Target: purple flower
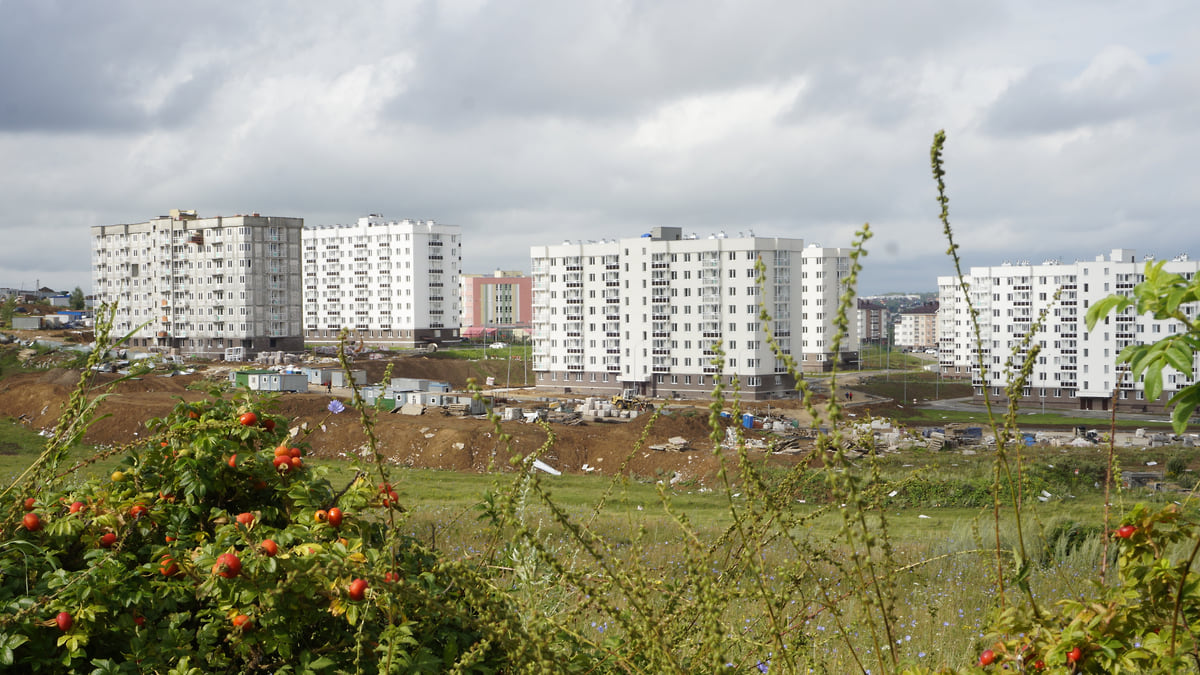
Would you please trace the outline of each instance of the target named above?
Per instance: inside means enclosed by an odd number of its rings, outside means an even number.
[[[338,414],[344,411],[345,407],[343,403],[335,399],[328,404],[327,408],[330,412],[334,414]]]

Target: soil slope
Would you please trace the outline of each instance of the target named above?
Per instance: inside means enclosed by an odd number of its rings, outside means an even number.
[[[569,473],[585,472],[585,465],[602,474],[624,473],[647,478],[669,478],[678,473],[680,479],[710,484],[720,467],[720,460],[713,454],[705,402],[697,400],[695,409],[674,409],[646,430],[647,416],[628,422],[552,425],[553,445],[542,456],[549,465]],[[485,419],[461,418],[431,410],[417,417],[385,412],[376,416],[376,434],[385,455],[398,465],[459,471],[486,471],[491,466],[507,471],[509,450],[500,443],[494,424]],[[205,398],[205,392],[188,389],[191,384],[203,384],[203,373],[168,377],[155,374],[119,384],[100,406],[100,418],[90,428],[84,440],[97,446],[129,443],[145,432],[145,420],[166,414],[180,399],[194,401]],[[317,456],[337,459],[363,450],[366,440],[357,416],[351,410],[333,417],[325,410],[332,396],[322,393],[280,395],[274,401],[272,411],[287,418],[292,427],[306,426],[313,431],[306,439]],[[17,374],[0,380],[0,417],[18,418],[35,429],[51,429],[79,379],[79,371],[58,368],[42,372]],[[426,377],[447,380],[461,388],[469,377],[482,378],[481,363],[439,359],[397,358],[392,374],[397,377]],[[546,445],[548,434],[540,425],[504,421],[501,432],[512,436],[511,451],[524,454]],[[671,436],[688,439],[693,450],[682,452],[653,451],[648,446],[666,442]],[[382,375],[386,363],[367,361],[355,366],[368,368],[373,380]],[[94,392],[99,393],[115,375],[99,375]],[[771,462],[788,463],[800,460],[795,457],[771,457]]]

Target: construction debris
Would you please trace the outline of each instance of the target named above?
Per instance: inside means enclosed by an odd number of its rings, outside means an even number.
[[[647,446],[652,450],[670,452],[686,452],[692,450],[688,439],[676,436],[668,439],[667,443]]]

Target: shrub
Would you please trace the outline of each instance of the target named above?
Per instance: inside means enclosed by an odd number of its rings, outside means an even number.
[[[1165,465],[1166,476],[1172,478],[1181,478],[1188,468],[1188,461],[1186,457],[1177,454],[1169,458]]]
[[[0,550],[0,664],[31,670],[162,672],[184,666],[206,672],[294,671],[493,672],[515,662],[549,662],[545,644],[526,633],[529,624],[472,569],[441,560],[413,540],[397,533],[396,521],[403,515],[392,491],[373,482],[363,469],[346,485],[332,485],[323,470],[305,465],[304,443],[289,439],[284,420],[272,416],[253,399],[228,400],[216,396],[200,404],[180,403],[167,417],[149,422],[152,437],[126,449],[113,476],[74,486],[26,487],[4,516],[7,540]],[[36,530],[19,524],[28,497],[43,526]],[[344,513],[339,523],[327,516],[335,506]],[[54,621],[63,612],[69,621]]]

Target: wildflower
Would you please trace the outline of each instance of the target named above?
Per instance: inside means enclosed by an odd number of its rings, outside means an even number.
[[[345,405],[340,401],[335,399],[328,404],[327,408],[330,412],[334,414],[338,414],[345,411]]]

